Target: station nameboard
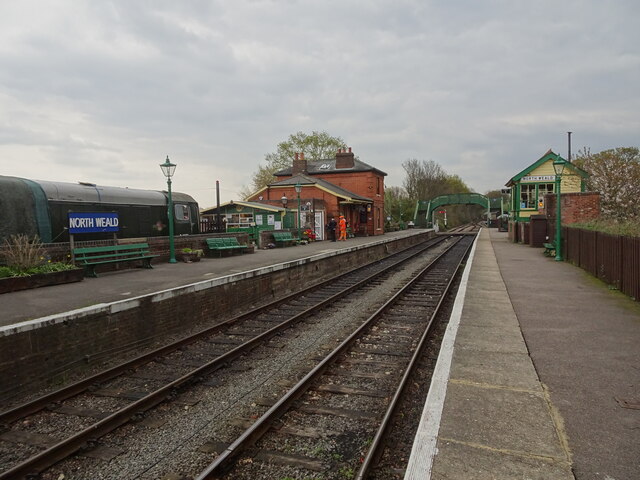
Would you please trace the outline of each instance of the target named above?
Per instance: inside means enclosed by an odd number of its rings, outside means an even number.
[[[532,182],[542,182],[553,181],[557,180],[555,175],[541,175],[539,176],[526,176],[521,178],[521,183]]]
[[[84,233],[107,232],[115,232],[119,231],[119,220],[118,213],[94,212],[75,213],[71,212],[68,214],[69,224],[69,233],[73,234]]]

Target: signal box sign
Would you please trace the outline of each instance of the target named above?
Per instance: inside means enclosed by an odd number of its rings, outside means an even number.
[[[115,232],[119,231],[119,220],[118,213],[92,212],[85,212],[81,213],[68,213],[69,223],[69,233],[74,234],[105,232]]]

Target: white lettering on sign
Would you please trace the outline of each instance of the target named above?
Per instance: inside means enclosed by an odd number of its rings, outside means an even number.
[[[118,218],[112,217],[107,218],[103,217],[99,217],[95,218],[97,228],[118,227],[119,225]]]
[[[521,179],[521,183],[534,182],[536,182],[555,181],[556,177],[555,175],[542,175],[538,176],[526,176]]]
[[[70,219],[70,228],[94,228],[94,219],[92,218],[77,217],[73,217],[71,218]]]

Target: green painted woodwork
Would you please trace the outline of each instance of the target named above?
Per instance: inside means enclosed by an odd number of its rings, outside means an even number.
[[[85,271],[85,276],[97,277],[95,267],[102,264],[128,262],[141,260],[144,268],[153,268],[150,262],[154,258],[158,256],[150,253],[149,245],[145,243],[139,244],[127,244],[110,246],[90,247],[77,248],[73,250],[73,257],[76,264],[84,267]]]

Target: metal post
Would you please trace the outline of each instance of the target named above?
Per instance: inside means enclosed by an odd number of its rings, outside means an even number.
[[[216,232],[219,233],[222,231],[222,221],[220,209],[220,195],[219,182],[220,181],[216,180]]]
[[[174,233],[173,210],[172,196],[171,189],[171,178],[167,176],[168,192],[168,210],[169,232],[169,242],[170,256],[169,263],[177,263],[175,256]]]
[[[491,227],[490,226],[490,218],[491,220],[490,213],[490,200],[487,196],[487,228]]]
[[[556,239],[555,244],[556,252],[555,261],[563,261],[562,255],[561,234],[561,175],[556,174],[556,190],[557,194],[556,199],[557,204],[556,213]]]
[[[297,192],[297,236],[300,240],[301,236],[300,227],[301,209],[300,196],[300,192]]]

